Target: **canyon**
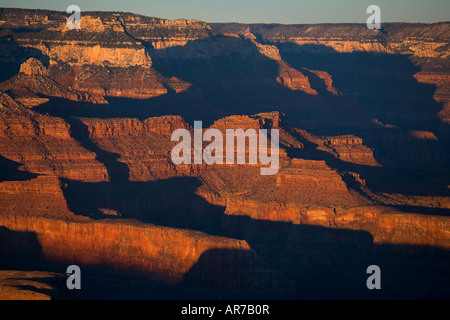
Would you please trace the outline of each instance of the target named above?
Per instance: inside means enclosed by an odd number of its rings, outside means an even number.
[[[0,299],[163,299],[223,298],[314,299],[448,299],[450,295],[450,44],[450,23],[420,24],[386,23],[381,30],[370,30],[359,24],[274,25],[261,24],[211,23],[188,19],[170,20],[118,12],[82,12],[81,30],[67,30],[65,12],[1,8],[0,13]],[[227,129],[279,130],[279,171],[274,175],[260,175],[263,164],[174,163],[170,155],[177,142],[170,139],[176,129],[186,130],[194,137],[194,121],[203,121],[203,130],[218,129],[225,137]],[[65,286],[67,265],[80,265],[86,286],[78,292],[69,292]],[[373,291],[366,289],[366,268],[373,264],[381,266],[383,289]],[[246,160],[253,155],[247,147]]]

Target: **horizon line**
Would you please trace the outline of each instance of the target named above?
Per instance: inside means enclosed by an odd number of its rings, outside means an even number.
[[[121,13],[132,14],[152,18],[175,21],[176,20],[195,20],[207,23],[208,24],[244,24],[249,25],[253,24],[260,25],[302,25],[325,24],[360,24],[364,25],[366,22],[318,22],[294,23],[272,22],[248,22],[226,21],[210,21],[194,18],[187,18],[183,17],[179,18],[166,18],[127,11],[115,11],[93,10],[87,10],[81,12],[88,13],[100,12],[105,13]],[[450,23],[450,20],[446,20],[442,21],[427,22],[421,21],[392,21],[380,22],[383,24],[393,24],[397,23],[408,24],[429,24]],[[0,9],[10,9],[27,10],[48,11],[57,12],[67,14],[66,11],[62,10],[35,8],[11,7],[5,7],[1,6]]]

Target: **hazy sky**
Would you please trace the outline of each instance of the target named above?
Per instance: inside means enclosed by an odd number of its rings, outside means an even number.
[[[137,13],[145,15],[170,19],[183,18],[199,19],[207,22],[282,23],[288,24],[303,23],[336,22],[352,22],[365,23],[368,16],[365,9],[372,4],[380,5],[382,22],[437,22],[450,20],[450,0],[227,0],[109,0],[105,1],[93,0],[0,0],[0,7],[10,7],[44,9],[52,9],[64,12],[69,5],[74,4],[78,5],[82,11],[120,11]]]

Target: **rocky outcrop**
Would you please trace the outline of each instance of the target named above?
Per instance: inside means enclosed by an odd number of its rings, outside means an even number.
[[[15,33],[12,40],[2,42],[2,49],[5,59],[12,62],[21,63],[30,51],[42,60],[46,60],[48,66],[45,74],[65,88],[84,93],[63,96],[72,100],[91,101],[97,103],[105,103],[104,96],[143,98],[153,97],[167,92],[161,82],[155,79],[154,72],[149,72],[152,65],[152,60],[146,48],[141,41],[136,39],[127,32],[122,19],[116,15],[103,15],[99,17],[82,14],[81,23],[84,27],[79,30],[68,30],[66,24],[66,16],[60,13],[56,14],[40,10],[16,12],[15,14],[23,14],[25,28],[36,28],[42,32],[21,34]],[[15,22],[9,20],[10,11],[4,8],[0,14],[3,18],[2,25],[6,28],[16,28]],[[124,75],[124,69],[135,66],[139,74],[131,73]],[[26,74],[30,75],[28,63],[22,67]],[[131,77],[131,81],[127,86],[122,79]],[[42,94],[53,96],[50,92],[43,90]],[[55,83],[44,87],[55,87]],[[110,68],[116,68],[111,72]]]
[[[299,71],[291,67],[283,61],[280,64],[279,77],[278,75],[277,80],[280,84],[285,86],[292,90],[300,90],[308,94],[314,95],[318,94],[316,90],[312,89],[308,78]]]
[[[244,34],[250,32],[260,37],[267,42],[303,45],[311,45],[309,49],[314,50],[314,45],[322,45],[333,48],[337,52],[367,51],[376,52],[403,53],[410,53],[424,57],[447,57],[448,53],[448,45],[446,41],[449,36],[448,23],[420,24],[384,23],[381,30],[369,30],[365,24],[327,24],[305,25],[274,25],[268,26],[260,24],[247,25],[239,24],[211,24],[213,28],[221,32],[233,32],[237,34]],[[308,46],[304,46],[307,51]],[[440,50],[435,50],[440,47]]]
[[[87,65],[96,65],[100,66],[106,63],[107,64],[112,66],[121,67],[140,66],[145,67],[151,67],[152,63],[150,56],[146,52],[144,47],[138,48],[117,48],[103,47],[100,45],[93,46],[88,43],[79,43],[75,41],[69,41],[64,43],[52,45],[50,50],[43,47],[36,46],[40,50],[51,59],[51,61],[57,62],[59,61],[67,63],[70,65],[80,66]]]
[[[179,128],[189,128],[182,118],[177,116],[162,116],[164,117],[152,118],[141,121],[137,119],[113,119],[109,120],[93,119],[83,119],[83,123],[87,126],[89,137],[93,142],[103,150],[112,154],[117,154],[121,156],[116,161],[124,163],[129,171],[129,181],[145,181],[183,175],[191,175],[201,169],[202,166],[186,165],[174,166],[169,155],[176,142],[171,142],[171,135],[173,131]]]
[[[34,58],[30,58],[20,66],[20,68],[19,72],[23,73],[27,75],[48,75],[48,69],[43,66],[42,62]]]
[[[57,82],[48,76],[40,74],[26,74],[33,72],[25,66],[22,70],[26,70],[26,73],[21,73],[0,84],[0,90],[7,91],[19,102],[28,107],[34,107],[48,102],[52,98],[61,98],[73,101],[88,101],[96,104],[99,103],[101,104],[106,102],[103,97],[95,92],[85,93],[63,87]]]
[[[326,164],[325,161],[311,161],[299,159],[292,159],[292,165],[281,173],[276,178],[278,187],[287,186],[296,187],[305,186],[307,183],[311,189],[311,186],[329,188],[335,193],[343,191],[348,191],[345,184],[337,173],[332,171]],[[326,174],[319,178],[319,172]],[[323,194],[323,191],[319,193]]]
[[[282,221],[300,225],[313,225],[343,229],[366,231],[372,236],[375,244],[417,245],[438,247],[449,250],[450,244],[447,232],[450,222],[449,217],[443,217],[394,212],[376,206],[364,207],[356,207],[349,209],[335,207],[307,208],[289,203],[284,204],[274,203],[265,203],[248,200],[237,200],[229,198],[227,204],[226,215],[239,216],[245,215],[257,220]]]
[[[58,296],[56,288],[57,281],[56,279],[62,275],[50,272],[36,271],[0,270],[0,300],[51,300],[53,297]],[[47,283],[50,278],[52,283]]]
[[[333,152],[336,157],[341,160],[347,162],[357,164],[373,166],[381,166],[374,157],[373,150],[367,146],[363,144],[363,139],[355,136],[344,135],[346,136],[340,136],[330,137],[324,138],[320,145],[324,148],[318,147],[320,149]]]
[[[64,218],[70,217],[73,214],[69,211],[60,181],[55,176],[38,176],[37,178],[23,181],[6,181],[0,182],[0,193],[1,203],[0,207],[2,212],[19,215],[24,214],[28,214],[34,217],[49,216]]]
[[[0,154],[6,158],[23,164],[23,169],[29,172],[59,176],[71,179],[91,181],[102,181],[108,179],[108,174],[104,166],[96,160],[96,155],[82,147],[79,142],[72,138],[69,126],[63,119],[37,114],[3,94],[0,122]]]
[[[151,225],[116,220],[112,221],[68,221],[28,216],[13,216],[1,215],[0,224],[10,230],[35,233],[45,258],[52,261],[89,266],[99,266],[141,274],[171,283],[180,282],[183,276],[198,260],[201,254],[210,249],[251,250],[246,242],[232,239],[211,236],[193,231],[174,229]]]

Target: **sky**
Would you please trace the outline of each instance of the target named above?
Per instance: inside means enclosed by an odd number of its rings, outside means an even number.
[[[116,11],[131,12],[149,16],[171,19],[185,18],[190,19],[197,19],[208,22],[274,23],[292,24],[313,23],[335,23],[346,22],[365,23],[370,14],[365,13],[368,5],[377,4],[381,9],[381,22],[424,22],[428,23],[444,21],[450,21],[450,0],[220,0],[105,0],[0,0],[0,7],[8,7],[57,10],[65,12],[68,6],[74,4],[79,6],[82,11]]]

